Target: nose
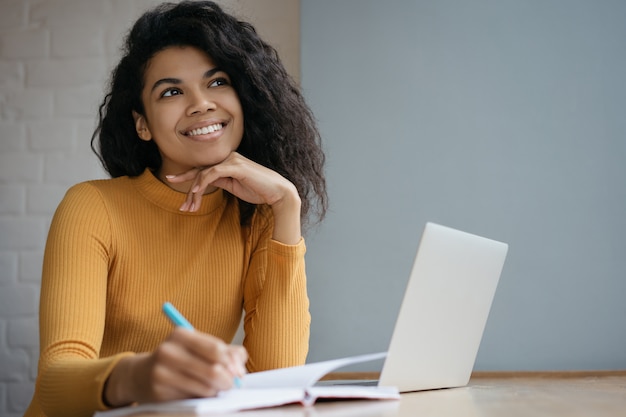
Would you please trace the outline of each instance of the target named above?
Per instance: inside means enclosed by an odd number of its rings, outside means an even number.
[[[200,114],[216,109],[216,104],[209,92],[205,91],[189,91],[188,93],[189,101],[187,115],[193,115]]]

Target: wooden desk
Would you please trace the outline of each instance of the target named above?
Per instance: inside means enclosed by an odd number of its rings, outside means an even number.
[[[584,417],[626,417],[626,371],[608,371],[604,372],[511,373],[475,373],[467,387],[409,393],[403,394],[400,401],[344,401],[319,403],[309,408],[293,405],[261,410],[254,410],[221,416],[260,417],[276,416],[281,417],[419,417],[423,416],[452,417],[530,417]],[[362,376],[364,374],[334,374],[337,379]]]

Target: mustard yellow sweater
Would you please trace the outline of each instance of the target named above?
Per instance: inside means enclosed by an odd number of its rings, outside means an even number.
[[[285,245],[272,240],[272,210],[262,205],[253,218],[250,227],[240,227],[237,201],[220,190],[204,196],[200,210],[194,213],[183,213],[178,210],[185,198],[185,194],[174,191],[147,171],[138,177],[91,181],[79,184],[70,189],[56,211],[50,229],[44,257],[40,307],[40,359],[35,395],[25,416],[91,416],[95,410],[107,409],[102,401],[103,384],[118,361],[126,355],[153,350],[173,329],[160,308],[165,301],[171,301],[198,330],[217,336],[228,342],[233,339],[244,311],[244,345],[249,353],[248,371],[254,371],[303,364],[307,355],[310,323],[304,260],[305,244]]]

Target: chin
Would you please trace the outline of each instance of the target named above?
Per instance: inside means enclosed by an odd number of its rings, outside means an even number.
[[[225,161],[227,158],[229,154],[222,157],[218,157],[208,158],[204,160],[198,162],[195,166],[198,167],[209,167],[217,165]]]

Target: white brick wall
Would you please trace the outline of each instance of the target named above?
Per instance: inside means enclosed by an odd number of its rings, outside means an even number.
[[[32,396],[38,357],[38,305],[42,255],[50,219],[54,210],[68,187],[78,181],[105,176],[89,146],[97,109],[109,70],[117,59],[116,55],[125,30],[141,11],[159,1],[95,0],[1,0],[0,5],[0,416],[22,416]]]
[[[106,176],[89,146],[99,104],[109,71],[118,59],[117,55],[123,36],[131,24],[142,11],[160,2],[156,0],[0,0],[0,416],[13,417],[22,415],[32,396],[39,352],[38,341],[38,303],[42,255],[50,219],[57,205],[68,187],[77,182]],[[222,0],[222,4],[242,17],[249,16],[262,34],[282,52],[288,69],[298,78],[298,24],[293,22],[298,18],[299,9],[297,0]],[[276,26],[275,20],[278,14],[291,30]]]

